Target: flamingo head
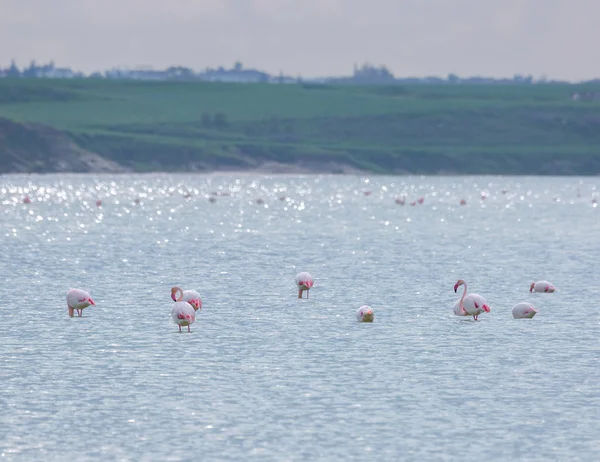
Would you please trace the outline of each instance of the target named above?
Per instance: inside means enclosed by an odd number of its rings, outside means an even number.
[[[533,318],[538,311],[537,310],[535,307],[531,306],[526,312],[525,310],[525,315],[530,318]]]
[[[180,298],[184,297],[183,296],[183,292],[182,289],[177,286],[173,286],[171,290],[171,297],[174,302],[178,301],[177,293],[180,292]]]
[[[362,318],[363,322],[373,322],[374,316],[374,314],[372,309],[368,309],[363,313],[363,317]]]
[[[96,306],[95,302],[94,301],[90,296],[87,300],[88,303],[94,306]]]
[[[551,293],[555,292],[556,288],[554,286],[550,285],[545,288],[545,292],[550,293]]]
[[[535,286],[535,282],[532,282],[530,286],[530,292],[533,292]]]
[[[484,304],[483,307],[482,307],[484,311],[489,313],[491,311],[489,306],[486,304]]]
[[[454,290],[456,294],[458,288],[459,287],[464,284],[465,284],[465,281],[461,279],[459,279],[454,286]]]

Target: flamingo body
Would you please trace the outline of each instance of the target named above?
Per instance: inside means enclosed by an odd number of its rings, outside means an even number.
[[[556,289],[554,285],[547,281],[543,280],[531,283],[530,289],[530,293],[531,292],[552,293],[556,291]]]
[[[95,303],[88,292],[84,291],[80,289],[70,289],[67,294],[66,298],[68,307],[69,316],[73,318],[75,310],[80,318],[84,309],[91,305],[95,305]]]
[[[515,319],[533,318],[538,311],[536,307],[532,303],[522,302],[514,306],[512,310],[512,314]]]
[[[175,324],[179,325],[179,330],[181,333],[181,327],[188,326],[188,332],[192,332],[191,331],[189,326],[195,322],[195,310],[193,306],[189,303],[184,301],[178,301],[174,303],[171,314],[173,320]]]
[[[309,298],[309,290],[313,287],[314,281],[310,273],[306,272],[301,272],[296,275],[295,281],[298,288],[298,298],[302,298],[302,294],[305,290],[307,293],[307,298]]]
[[[369,305],[364,305],[359,308],[356,313],[357,321],[360,322],[373,322],[374,318],[374,314],[372,309]]]

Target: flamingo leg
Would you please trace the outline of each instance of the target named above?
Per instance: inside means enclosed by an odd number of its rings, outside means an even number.
[[[299,289],[298,292],[298,298],[302,298],[302,289]]]
[[[181,327],[179,324],[179,332],[181,332]]]
[[[190,325],[186,326],[188,327],[188,332],[191,333]]]
[[[310,289],[305,290],[307,291],[307,300],[309,297],[309,291]]]
[[[70,317],[73,317],[74,315],[74,309],[70,306],[68,304],[68,312]]]

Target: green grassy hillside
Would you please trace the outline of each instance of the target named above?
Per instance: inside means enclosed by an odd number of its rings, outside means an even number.
[[[18,122],[46,124],[64,132],[81,147],[138,170],[169,170],[231,168],[251,168],[268,161],[286,164],[299,164],[318,170],[320,164],[343,165],[380,173],[403,172],[427,173],[444,172],[482,173],[600,173],[600,101],[573,101],[569,94],[576,91],[600,92],[600,88],[586,88],[570,85],[463,85],[353,86],[239,84],[176,82],[142,82],[95,80],[0,79],[0,115]]]

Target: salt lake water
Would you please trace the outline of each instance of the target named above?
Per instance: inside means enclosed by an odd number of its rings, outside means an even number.
[[[314,460],[593,461],[600,455],[600,206],[599,178],[349,176],[230,174],[64,175],[0,176],[0,460],[29,461]],[[170,288],[175,285],[200,291],[204,306],[190,332],[180,333],[171,320]],[[481,314],[478,321],[453,316],[454,284],[460,278],[487,300],[492,312]],[[68,318],[65,294],[71,286],[88,290],[98,305],[85,310],[82,318]],[[308,299],[299,300],[293,278],[300,271],[309,271],[316,281]],[[540,312],[531,320],[513,320],[510,308],[522,301],[534,302]],[[531,281],[549,279],[559,289],[553,294],[529,294]],[[373,324],[356,323],[355,312],[364,303],[374,307]],[[405,196],[405,206],[394,200]]]

